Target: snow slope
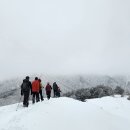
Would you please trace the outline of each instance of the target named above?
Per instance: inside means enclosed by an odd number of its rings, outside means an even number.
[[[31,102],[28,108],[23,108],[21,103],[19,107],[18,111],[16,111],[17,104],[1,107],[0,108],[0,130],[53,130],[105,130],[130,130],[130,101],[126,100],[126,98],[116,97],[106,97],[98,99],[92,99],[85,101],[87,102],[82,102],[72,99],[63,97],[61,98],[52,98],[48,101],[46,98],[45,101],[37,103],[33,105],[32,106]]]

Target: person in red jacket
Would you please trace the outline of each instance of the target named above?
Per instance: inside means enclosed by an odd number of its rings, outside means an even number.
[[[33,95],[32,100],[33,104],[35,103],[35,99],[37,103],[39,100],[39,88],[40,84],[38,78],[39,77],[35,77],[35,79],[32,83],[32,97]]]
[[[51,86],[49,83],[50,82],[48,82],[45,89],[46,89],[46,93],[48,100],[50,99],[52,87]]]

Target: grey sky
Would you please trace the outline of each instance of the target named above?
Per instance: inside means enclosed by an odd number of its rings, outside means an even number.
[[[130,0],[63,0],[65,1],[57,0],[0,0],[0,59],[0,78],[12,77],[25,74],[38,73],[63,74],[77,74],[82,73],[91,74],[130,74],[130,61],[129,59],[130,51]]]

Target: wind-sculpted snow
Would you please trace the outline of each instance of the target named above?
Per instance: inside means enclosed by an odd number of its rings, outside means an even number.
[[[79,101],[67,98],[54,98],[49,100],[45,99],[45,101],[37,103],[33,105],[32,105],[30,101],[30,104],[28,108],[23,108],[21,102],[17,111],[16,110],[18,104],[16,104],[8,106],[0,107],[0,130],[50,130],[54,129],[55,130],[87,130],[85,129],[92,130],[130,130],[130,115],[129,117],[130,109],[130,100],[129,102],[126,98],[116,97],[106,97],[104,98],[87,100],[86,102],[79,102]]]

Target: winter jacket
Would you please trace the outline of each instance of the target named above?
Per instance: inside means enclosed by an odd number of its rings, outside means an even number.
[[[39,92],[40,84],[38,80],[34,80],[32,83],[32,92]]]
[[[53,83],[53,90],[56,91],[58,90],[58,87],[56,83],[57,82]]]
[[[43,83],[39,83],[39,90],[42,90],[44,88],[42,84]]]
[[[25,79],[24,79],[22,84],[21,87],[21,94],[22,96],[24,92],[30,92],[30,91],[32,87],[31,82],[29,80]]]
[[[46,91],[51,92],[52,87],[50,86],[52,85],[47,84],[46,87]]]

